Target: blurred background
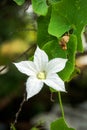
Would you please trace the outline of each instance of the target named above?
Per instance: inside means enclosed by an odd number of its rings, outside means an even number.
[[[25,4],[22,6],[17,6],[13,0],[2,0],[4,1],[0,1],[0,130],[10,130],[10,124],[14,122],[16,114],[20,107],[20,105],[23,100],[23,96],[25,92],[25,84],[27,77],[27,76],[19,72],[16,68],[12,63],[13,62],[17,62],[23,60],[28,60],[31,55],[33,54],[36,47],[37,33],[37,24],[36,22],[37,16],[33,13],[31,5],[30,0],[26,0]],[[80,53],[76,55],[76,67],[80,68],[80,73],[75,76],[70,82],[66,83],[66,88],[68,92],[69,93],[62,93],[62,98],[64,105],[65,114],[67,121],[72,127],[77,128],[77,130],[87,130],[87,76],[87,38],[86,40],[87,34],[87,30],[86,28],[84,34],[82,37],[84,48],[84,52],[85,53],[81,54]],[[49,130],[49,125],[51,121],[56,119],[56,118],[61,116],[60,107],[59,109],[57,93],[52,95],[47,87],[44,87],[42,91],[37,95],[32,98],[28,101],[24,103],[18,117],[18,120],[15,126],[17,130]],[[37,129],[31,128],[33,127],[37,127]]]

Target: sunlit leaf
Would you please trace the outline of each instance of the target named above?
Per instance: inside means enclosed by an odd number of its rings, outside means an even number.
[[[55,4],[53,4],[52,8],[52,12],[51,19],[49,27],[49,32],[50,34],[55,36],[59,38],[61,36],[67,31],[70,31],[68,30],[73,29],[73,33],[77,36],[77,40],[78,44],[77,45],[77,49],[78,51],[82,51],[83,50],[81,38],[81,34],[84,27],[87,23],[87,0],[70,0],[72,1],[68,0],[61,0],[61,1]]]
[[[46,15],[48,11],[48,6],[46,2],[46,0],[32,0],[33,10],[34,8],[35,13],[39,14],[40,15]]]
[[[63,58],[67,58],[67,51],[62,50],[59,44],[57,39],[55,40],[53,40],[46,43],[43,47],[44,51],[45,50],[49,57],[51,59],[59,57]]]
[[[61,0],[49,0],[49,3],[53,3],[52,4]]]
[[[68,127],[66,123],[63,118],[60,118],[55,121],[51,123],[51,130],[75,130],[75,129]]]

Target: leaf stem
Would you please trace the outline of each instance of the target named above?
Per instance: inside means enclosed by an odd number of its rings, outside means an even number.
[[[58,92],[59,102],[62,115],[63,119],[65,119],[63,106],[61,98],[61,96],[60,92]]]

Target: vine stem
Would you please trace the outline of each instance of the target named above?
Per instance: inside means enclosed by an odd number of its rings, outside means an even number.
[[[62,101],[60,92],[58,92],[59,102],[62,115],[63,119],[65,119],[64,111]]]
[[[15,117],[15,119],[13,125],[15,125],[17,123],[18,117],[22,109],[23,105],[26,100],[26,93],[25,91],[23,99],[20,105],[19,109],[16,114]]]

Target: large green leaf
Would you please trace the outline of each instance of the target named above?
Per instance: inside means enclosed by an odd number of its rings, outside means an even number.
[[[77,37],[77,43],[78,41],[77,49],[78,51],[82,51],[83,50],[81,38],[81,34],[84,27],[87,23],[87,0],[63,0],[61,1],[56,3],[52,5],[52,11],[51,20],[49,26],[49,32],[50,34],[55,36],[59,38],[62,35],[67,31],[70,31],[68,30],[73,29],[74,32],[73,32]]]
[[[14,1],[19,5],[20,5],[24,4],[25,0],[12,0]]]
[[[75,35],[71,35],[70,38],[69,42],[67,44],[67,50],[62,50],[62,49],[59,44],[57,39],[52,41],[47,42],[43,47],[43,48],[46,52],[48,55],[50,59],[58,57],[68,59],[68,63],[67,61],[65,68],[60,72],[59,71],[59,75],[64,81],[68,81],[71,75],[74,70],[75,64],[75,56],[77,45],[77,39]]]
[[[35,13],[39,14],[40,15],[46,15],[48,11],[48,6],[46,2],[46,0],[32,0],[33,10],[34,8]]]
[[[68,127],[66,123],[63,118],[60,118],[55,121],[51,123],[51,130],[75,130],[75,129]]]

